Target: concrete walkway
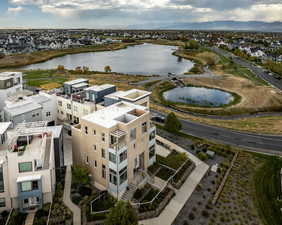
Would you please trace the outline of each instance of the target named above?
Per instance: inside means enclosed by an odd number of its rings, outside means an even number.
[[[32,212],[28,213],[28,214],[25,221],[25,225],[33,225],[34,218],[35,216],[35,212]]]
[[[185,153],[188,157],[194,163],[196,167],[179,190],[176,190],[176,194],[158,217],[152,219],[144,220],[139,222],[140,225],[171,225],[187,201],[190,197],[201,180],[209,169],[209,165],[203,162],[195,156],[179,146],[165,139],[160,136],[157,136],[157,140],[167,145],[172,149],[176,150],[176,151]]]
[[[209,166],[208,165],[204,163],[200,163],[194,170],[183,185],[182,185],[181,189],[176,191],[176,194],[166,207],[158,217],[152,219],[144,220],[139,222],[140,225],[171,225],[176,217],[179,213],[182,208],[192,194],[195,189],[208,170]]]
[[[72,202],[70,197],[71,189],[71,184],[72,176],[71,167],[69,164],[67,167],[65,178],[65,184],[63,200],[64,204],[72,211],[73,215],[73,224],[76,225],[81,225],[81,211],[79,207]]]

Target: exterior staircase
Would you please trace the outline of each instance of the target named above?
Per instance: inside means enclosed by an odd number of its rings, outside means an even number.
[[[130,201],[132,198],[134,193],[137,189],[138,188],[135,184],[131,183],[132,184],[129,184],[127,189],[123,194],[121,198],[121,200],[126,201]]]

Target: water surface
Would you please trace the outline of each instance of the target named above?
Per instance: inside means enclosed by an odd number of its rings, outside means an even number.
[[[79,66],[86,66],[93,71],[104,71],[104,67],[107,65],[111,66],[113,72],[132,74],[149,75],[167,75],[168,73],[172,73],[181,75],[188,71],[193,67],[193,63],[191,61],[172,55],[172,54],[178,47],[172,46],[149,44],[143,44],[141,45],[131,46],[125,49],[114,51],[97,52],[89,53],[84,53],[68,55],[52,59],[41,63],[29,65],[22,68],[27,70],[34,69],[52,69],[57,68],[58,65],[64,65],[68,69],[74,69]]]
[[[172,102],[181,103],[191,104],[194,105],[208,107],[218,107],[223,106],[229,104],[233,101],[234,101],[234,96],[230,93],[221,90],[202,87],[180,87],[169,90],[163,93],[163,97],[167,100]]]

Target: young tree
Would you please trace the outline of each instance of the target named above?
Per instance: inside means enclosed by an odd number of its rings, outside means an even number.
[[[173,113],[169,113],[166,119],[165,124],[165,129],[170,132],[179,132],[177,131],[181,130],[182,126],[181,122],[178,119],[174,113],[172,112]]]
[[[106,67],[105,65],[104,71],[107,73],[111,72],[112,70],[110,66],[108,64]]]
[[[77,166],[73,167],[72,173],[73,177],[73,181],[78,184],[84,184],[84,185],[89,183],[90,181],[89,175],[89,171],[88,168],[80,166]]]
[[[121,201],[119,201],[116,205],[116,206],[111,209],[107,217],[106,224],[107,225],[136,225],[138,224],[138,220],[136,212],[132,207],[129,202]]]

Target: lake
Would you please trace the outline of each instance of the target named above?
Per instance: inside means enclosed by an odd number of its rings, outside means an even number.
[[[222,106],[227,105],[234,101],[234,96],[230,93],[221,90],[209,88],[201,87],[178,87],[165,92],[163,94],[164,99],[172,102],[181,103],[191,104],[193,105],[207,107],[218,107]]]
[[[46,69],[55,69],[59,65],[64,65],[68,69],[74,69],[78,66],[86,66],[93,71],[104,71],[104,67],[107,65],[111,66],[113,72],[130,74],[149,75],[166,75],[169,73],[179,74],[180,75],[190,70],[193,66],[193,62],[171,54],[176,50],[177,47],[173,46],[150,44],[146,44],[131,46],[125,49],[110,51],[88,53],[72,54],[52,59],[41,63],[29,65],[21,68],[26,70],[39,69],[45,70]]]

